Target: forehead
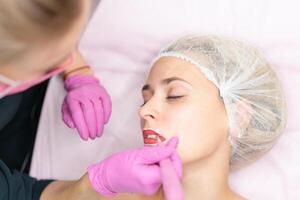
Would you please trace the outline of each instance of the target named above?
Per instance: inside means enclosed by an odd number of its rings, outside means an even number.
[[[148,84],[154,84],[164,79],[166,79],[172,77],[177,77],[185,80],[189,82],[193,85],[200,85],[204,84],[208,81],[206,78],[197,67],[193,64],[185,60],[173,57],[162,57],[155,62],[151,69],[146,82]]]

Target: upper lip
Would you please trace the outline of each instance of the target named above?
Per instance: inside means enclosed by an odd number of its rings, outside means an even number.
[[[144,128],[143,133],[144,138],[149,135],[154,135],[158,137],[159,137],[160,141],[162,141],[162,142],[166,140],[167,139],[155,131],[151,129],[145,129]]]

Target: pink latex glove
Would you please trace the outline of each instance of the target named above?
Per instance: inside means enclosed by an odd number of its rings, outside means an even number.
[[[68,92],[63,102],[62,107],[62,118],[66,125],[71,128],[76,128],[78,131],[80,136],[83,140],[87,140],[89,138],[94,139],[101,136],[103,131],[103,127],[109,120],[111,113],[111,100],[109,95],[105,89],[101,86],[99,81],[94,76],[90,75],[76,75],[69,77],[64,81],[64,86],[67,92]]]
[[[119,193],[141,193],[147,195],[152,195],[158,190],[161,185],[162,181],[160,169],[158,163],[162,160],[169,158],[180,178],[182,175],[182,166],[180,158],[176,152],[176,148],[178,143],[178,138],[174,137],[165,146],[145,147],[138,149],[125,151],[113,155],[101,162],[93,165],[88,168],[88,174],[90,182],[94,189],[103,196],[113,196]]]

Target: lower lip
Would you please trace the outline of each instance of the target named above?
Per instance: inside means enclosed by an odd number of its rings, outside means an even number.
[[[144,144],[149,145],[157,145],[160,139],[161,143],[162,142],[166,140],[165,138],[154,131],[152,130],[145,130],[143,131],[144,139]],[[146,137],[149,135],[155,135],[158,137],[150,138]]]
[[[158,140],[157,142],[157,139],[149,138],[144,138],[144,144],[150,145],[157,144]]]

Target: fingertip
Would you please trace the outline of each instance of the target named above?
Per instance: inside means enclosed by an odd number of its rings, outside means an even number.
[[[89,137],[91,140],[95,140],[96,136],[97,135],[93,136],[95,135],[89,135]]]
[[[88,135],[77,129],[78,133],[82,140],[87,141],[89,137]]]
[[[101,137],[103,133],[103,126],[101,126],[101,127],[97,133],[97,137]]]
[[[97,133],[89,135],[89,138],[93,140],[96,139],[97,135]]]
[[[70,128],[74,129],[75,127],[75,125],[73,121],[71,120],[73,119],[68,119],[67,122],[69,123],[67,123]]]
[[[158,162],[169,157],[170,157],[174,150],[174,149],[163,146],[157,146],[153,147],[145,147],[140,150],[142,151],[141,155],[148,155],[146,156],[142,156],[142,158],[143,162],[149,164],[153,164]]]
[[[72,129],[75,128],[74,122],[72,120],[68,115],[64,115],[63,117],[63,121],[68,127]]]
[[[86,138],[80,135],[81,139],[85,141],[89,140],[87,139],[89,138]]]
[[[89,127],[88,130],[88,138],[92,139],[92,140],[96,139],[97,135],[97,127]]]
[[[170,139],[169,140],[166,145],[168,147],[176,149],[179,142],[179,138],[176,136],[175,136]]]
[[[95,137],[88,137],[92,140],[95,140]]]
[[[73,129],[75,126],[73,121],[70,115],[71,115],[65,103],[63,103],[61,111],[62,115],[62,119],[63,121],[68,127]]]
[[[164,159],[170,157],[174,151],[175,149],[172,147],[164,146],[166,147],[162,147],[162,152],[164,152],[164,154],[162,154],[162,158]]]
[[[99,139],[102,135],[103,134],[99,132],[97,135],[97,136]]]

